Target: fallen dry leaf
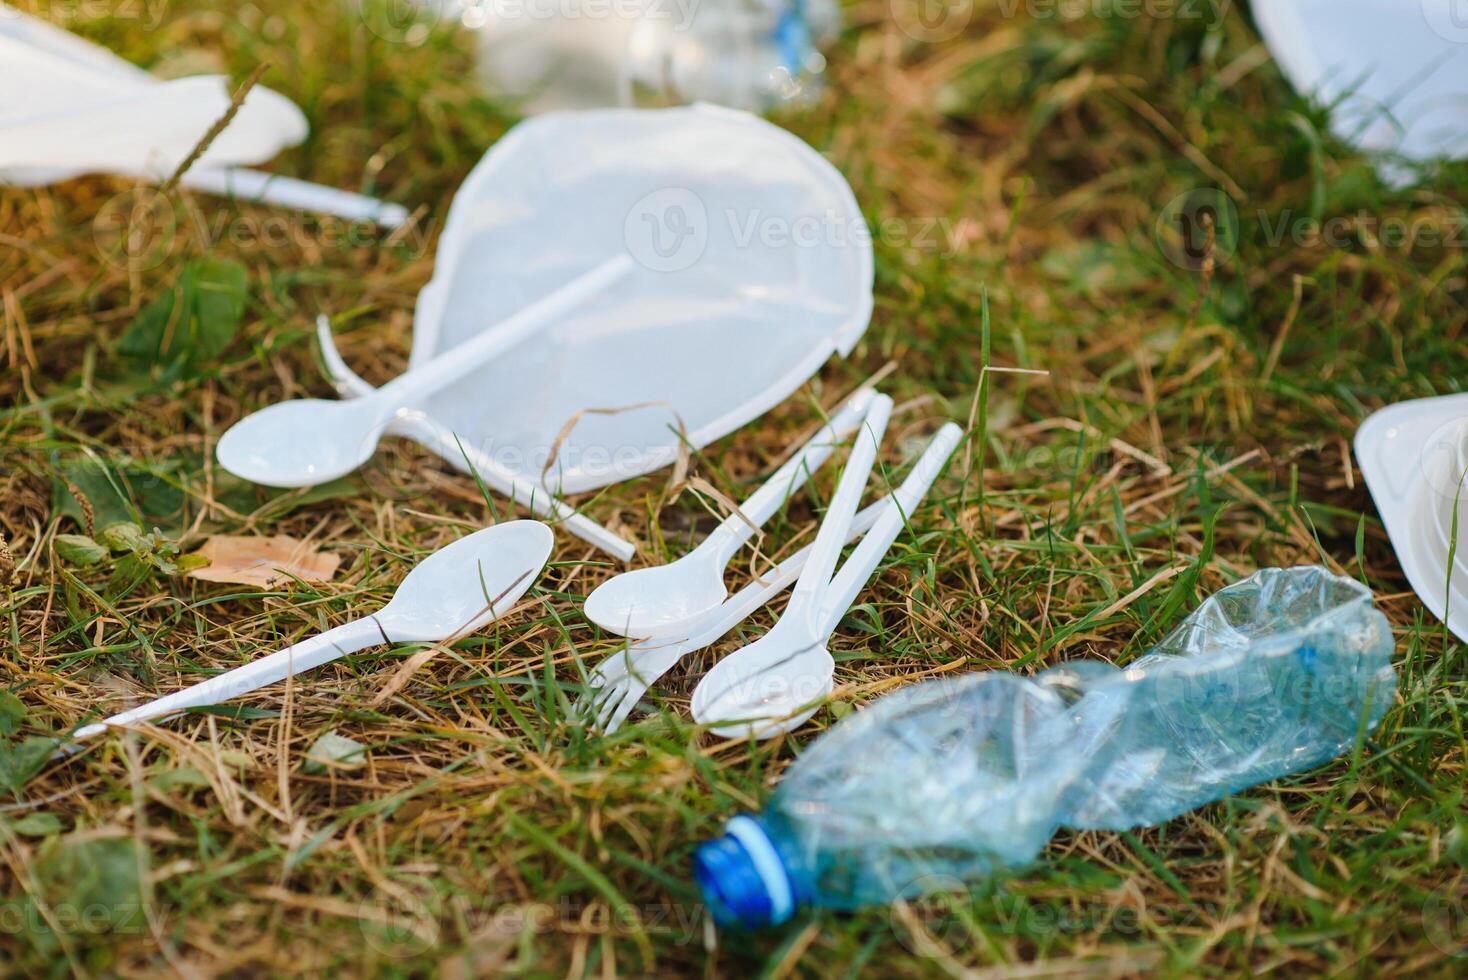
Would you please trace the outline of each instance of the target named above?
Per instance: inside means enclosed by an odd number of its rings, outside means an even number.
[[[190,577],[209,582],[242,584],[270,587],[294,577],[309,582],[330,581],[342,561],[336,554],[318,551],[306,542],[284,535],[266,537],[217,535],[209,538],[195,554],[208,558],[210,565],[187,572]]]

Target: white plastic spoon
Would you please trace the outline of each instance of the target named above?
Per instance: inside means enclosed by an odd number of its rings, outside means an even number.
[[[428,396],[473,372],[487,361],[509,349],[552,320],[627,276],[636,265],[625,253],[606,262],[467,341],[386,384],[367,397],[344,401],[305,399],[277,403],[242,420],[226,432],[217,446],[217,459],[229,472],[253,482],[274,487],[314,486],[349,474],[370,458],[384,430],[396,415],[422,403]]]
[[[834,661],[825,644],[903,528],[907,514],[921,502],[963,436],[961,428],[951,422],[940,429],[896,495],[898,505],[884,511],[831,582],[822,610],[821,641],[791,655],[753,645],[735,652],[715,666],[696,687],[691,706],[696,721],[714,726],[711,733],[726,738],[767,738],[796,729],[811,717],[834,686]]]
[[[825,599],[837,561],[848,538],[851,525],[890,416],[892,400],[880,394],[873,401],[866,419],[858,434],[848,462],[811,549],[810,555],[783,614],[766,635],[731,655],[752,664],[773,665],[793,658],[810,649],[823,646],[823,635]]]
[[[689,638],[678,640],[639,640],[607,658],[590,677],[591,696],[587,705],[580,708],[584,717],[592,718],[605,735],[614,732],[625,720],[647,689],[685,656],[711,645],[788,587],[801,575],[813,546],[807,546],[779,563],[775,570],[745,586],[698,623]],[[894,539],[903,517],[918,506],[962,434],[957,426],[947,426],[936,435],[897,490],[859,512],[853,520],[848,541],[869,533],[887,513],[897,510],[902,512],[882,528],[885,535],[890,525]],[[856,575],[851,558],[834,579],[826,605],[832,610],[825,619],[828,636],[834,629],[860,589],[848,589],[848,581]],[[708,721],[699,715],[709,692],[721,689],[715,686],[700,685],[695,692],[693,708],[696,720]],[[731,660],[725,659],[714,672]]]
[[[859,389],[825,425],[755,493],[740,508],[741,514],[732,514],[692,551],[669,564],[633,570],[614,577],[595,589],[584,602],[585,617],[612,634],[649,639],[688,635],[689,627],[728,598],[723,574],[735,554],[749,539],[831,456],[837,442],[861,423],[875,394],[869,389]]]
[[[553,534],[545,524],[528,520],[505,523],[475,532],[433,553],[408,574],[387,606],[374,615],[350,622],[236,669],[78,730],[73,738],[83,740],[115,726],[126,726],[174,715],[190,708],[219,704],[365,648],[384,643],[428,643],[468,634],[493,621],[529,589],[552,552]]]

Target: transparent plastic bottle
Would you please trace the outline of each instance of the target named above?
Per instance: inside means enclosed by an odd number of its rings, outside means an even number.
[[[525,112],[632,105],[666,105],[705,101],[758,112],[808,99],[818,92],[826,62],[818,49],[839,31],[840,15],[835,0],[452,0],[462,5],[461,22],[477,31],[480,73],[490,94],[511,101]]]
[[[694,873],[710,910],[722,924],[751,928],[781,923],[802,906],[850,908],[954,888],[1033,861],[1058,828],[1119,829],[1155,824],[1238,790],[1311,767],[1345,752],[1378,722],[1394,696],[1391,629],[1362,585],[1317,567],[1265,570],[1212,596],[1149,654],[1122,670],[1100,662],[1070,662],[1030,678],[995,671],[915,685],[883,699],[833,728],[791,767],[762,815],[734,817],[723,836],[698,848]]]

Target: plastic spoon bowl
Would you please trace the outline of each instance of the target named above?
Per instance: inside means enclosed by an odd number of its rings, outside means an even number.
[[[369,460],[396,408],[374,400],[338,401],[319,399],[285,401],[256,412],[227,431],[217,445],[218,462],[232,473],[257,484],[275,487],[310,487],[348,475]]]
[[[836,414],[740,508],[742,514],[731,515],[695,549],[672,563],[630,571],[612,578],[593,591],[583,604],[586,617],[609,633],[636,638],[649,639],[688,635],[689,628],[728,597],[724,574],[729,562],[754,532],[832,455],[835,443],[857,426],[865,416],[874,394],[869,388],[855,393]]]
[[[604,263],[483,332],[470,341],[449,350],[364,397],[348,401],[309,399],[283,402],[246,417],[225,433],[216,450],[219,462],[233,474],[259,484],[278,487],[301,487],[317,485],[349,474],[369,459],[388,424],[400,413],[411,410],[429,396],[473,372],[489,360],[511,348],[555,318],[625,277],[636,265],[625,253]]]
[[[113,727],[131,725],[177,714],[187,709],[217,704],[330,662],[355,651],[383,643],[437,642],[474,632],[499,616],[526,592],[551,554],[554,536],[548,526],[536,521],[515,521],[477,531],[433,553],[410,572],[387,605],[377,613],[343,625],[221,675],[78,730],[73,737],[80,741]]]

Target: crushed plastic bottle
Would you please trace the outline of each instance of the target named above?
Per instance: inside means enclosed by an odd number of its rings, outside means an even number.
[[[477,31],[480,75],[491,95],[509,100],[526,113],[619,106],[662,106],[704,101],[757,112],[808,99],[818,90],[826,62],[818,49],[839,31],[840,13],[833,0],[441,0],[461,6],[460,21]]]
[[[833,728],[790,768],[762,816],[735,816],[723,836],[699,847],[694,870],[706,903],[720,924],[749,928],[780,924],[803,905],[848,909],[948,888],[1031,863],[1058,829],[1123,829],[1159,823],[1233,792],[1309,768],[1346,752],[1381,719],[1395,692],[1392,631],[1365,586],[1317,567],[1264,570],[1213,595],[1152,651],[1124,669],[1093,661],[1069,662],[1032,677],[994,671],[923,683],[890,695]]]

